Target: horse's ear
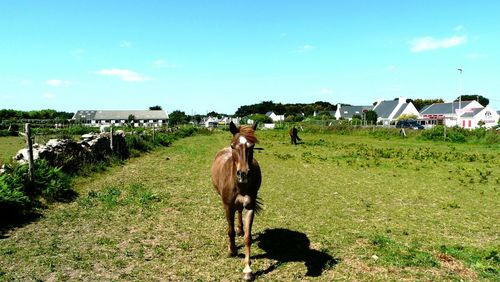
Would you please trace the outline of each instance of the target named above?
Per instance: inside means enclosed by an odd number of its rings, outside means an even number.
[[[257,128],[257,122],[254,122],[253,126],[252,127],[253,130],[255,131]]]
[[[231,120],[229,128],[231,133],[234,135],[237,133],[239,133],[239,130],[237,126],[236,128],[236,126]]]

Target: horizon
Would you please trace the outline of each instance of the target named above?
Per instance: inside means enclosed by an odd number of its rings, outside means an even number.
[[[191,115],[212,112],[233,115],[240,106],[257,104],[263,101],[286,104],[323,102],[357,105],[371,104],[379,99],[390,100],[400,96],[413,99],[442,99],[449,102],[461,95],[481,95],[489,99],[491,109],[500,110],[500,69],[500,40],[496,29],[500,24],[500,5],[494,0],[460,3],[449,1],[332,1],[301,2],[297,1],[216,1],[168,1],[84,1],[80,2],[21,0],[0,3],[0,29],[3,36],[0,73],[0,108],[24,111],[51,109],[68,112],[80,110],[145,110],[157,105],[167,112],[179,110]]]

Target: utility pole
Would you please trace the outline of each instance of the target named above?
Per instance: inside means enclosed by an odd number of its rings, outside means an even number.
[[[460,80],[459,87],[459,113],[461,109],[461,104],[462,88],[463,84],[462,83],[462,75],[463,69],[461,68],[456,69],[459,71],[459,82]]]

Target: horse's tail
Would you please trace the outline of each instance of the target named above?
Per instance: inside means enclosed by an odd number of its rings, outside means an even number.
[[[255,206],[254,210],[256,214],[258,214],[263,210],[263,206],[262,197],[261,199],[258,195],[255,200]]]

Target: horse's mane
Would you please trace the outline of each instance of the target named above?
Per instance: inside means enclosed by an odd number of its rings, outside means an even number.
[[[255,130],[250,126],[241,126],[239,129],[239,133],[245,137],[248,141],[255,144],[259,142],[256,136],[255,135]]]

